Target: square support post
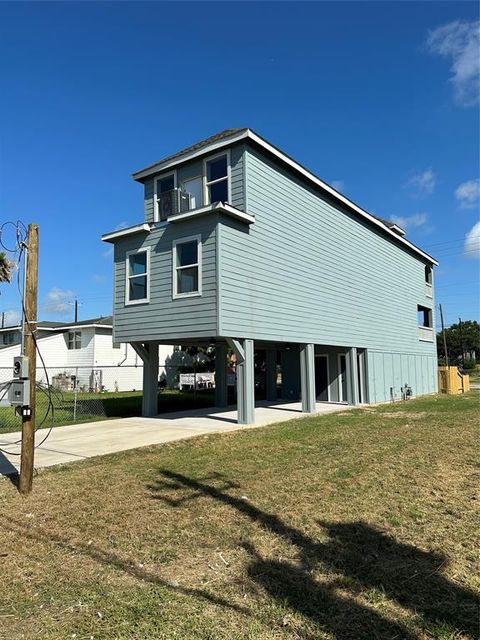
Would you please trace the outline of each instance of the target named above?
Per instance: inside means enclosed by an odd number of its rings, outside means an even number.
[[[300,366],[301,388],[302,412],[309,413],[314,413],[316,409],[315,369],[315,351],[314,344],[309,343],[301,346],[300,351]]]
[[[156,416],[158,413],[158,386],[159,364],[159,346],[158,342],[148,342],[146,343],[131,343],[136,352],[141,358],[143,362],[143,383],[142,406],[142,417],[148,417]]]
[[[245,339],[240,342],[243,354],[237,355],[237,400],[238,424],[253,424],[255,420],[254,411],[255,396],[254,377],[254,341],[251,339]]]
[[[275,402],[277,399],[277,350],[271,349],[267,349],[266,354],[266,400],[270,402]]]
[[[359,405],[358,371],[358,366],[357,351],[356,347],[348,349],[346,356],[346,370],[347,392],[347,400],[349,405]]]
[[[227,369],[227,345],[223,343],[217,343],[215,347],[215,406],[221,408],[227,407],[228,403]]]

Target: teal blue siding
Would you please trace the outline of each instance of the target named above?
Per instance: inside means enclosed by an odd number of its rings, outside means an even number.
[[[219,323],[220,335],[249,337],[259,340],[306,342],[335,346],[355,346],[368,349],[368,373],[370,382],[382,377],[382,391],[373,394],[372,401],[387,400],[385,386],[399,388],[406,382],[413,387],[412,378],[416,376],[416,393],[425,393],[437,389],[432,375],[436,344],[418,340],[417,305],[433,306],[433,300],[425,296],[424,262],[372,225],[341,209],[277,163],[252,147],[248,147],[246,158],[246,200],[248,213],[255,216],[255,222],[250,227],[224,219],[221,233]],[[379,374],[373,352],[383,355],[383,374]]]
[[[149,234],[139,234],[115,243],[114,339],[121,342],[136,341],[182,339],[213,336],[217,331],[216,239],[217,216],[211,216],[177,224],[160,225]],[[177,239],[198,234],[202,235],[202,296],[180,299],[172,299],[173,268],[172,263],[172,242]],[[151,247],[151,269],[150,302],[136,305],[125,306],[125,274],[126,252],[148,246]]]

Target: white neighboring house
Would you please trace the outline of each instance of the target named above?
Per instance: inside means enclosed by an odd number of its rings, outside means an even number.
[[[112,315],[72,323],[50,322],[41,321],[37,323],[37,343],[47,369],[50,383],[60,387],[65,391],[72,390],[77,378],[79,388],[85,391],[94,390],[119,391],[142,390],[143,363],[129,343],[113,343]],[[21,354],[21,326],[0,328],[0,383],[12,379],[13,357]],[[159,361],[161,366],[173,351],[173,347],[162,345],[159,349]],[[37,381],[45,383],[45,372],[37,355]]]

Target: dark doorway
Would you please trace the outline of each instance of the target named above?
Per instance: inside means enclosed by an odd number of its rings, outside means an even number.
[[[324,355],[319,355],[315,357],[315,377],[316,399],[319,401],[329,401],[329,393],[328,389],[329,383],[328,360],[328,356]]]
[[[347,402],[347,388],[346,365],[346,354],[339,354],[338,359],[339,357],[339,402]]]

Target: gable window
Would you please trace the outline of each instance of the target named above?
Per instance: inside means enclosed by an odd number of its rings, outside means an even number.
[[[173,297],[177,298],[201,295],[202,284],[201,282],[202,252],[201,235],[196,235],[174,241],[173,246]]]
[[[149,302],[149,291],[150,251],[149,247],[135,251],[131,251],[127,253],[126,262],[126,297],[125,304],[135,304]]]
[[[81,331],[69,331],[68,334],[68,349],[71,350],[77,350],[81,349]]]
[[[172,215],[175,211],[174,206],[174,202],[176,183],[176,177],[175,173],[172,173],[155,179],[154,186],[155,210],[155,221],[161,221],[166,220],[168,216]]]
[[[218,202],[229,202],[229,176],[230,172],[229,161],[229,152],[205,160],[205,194],[206,204]]]

